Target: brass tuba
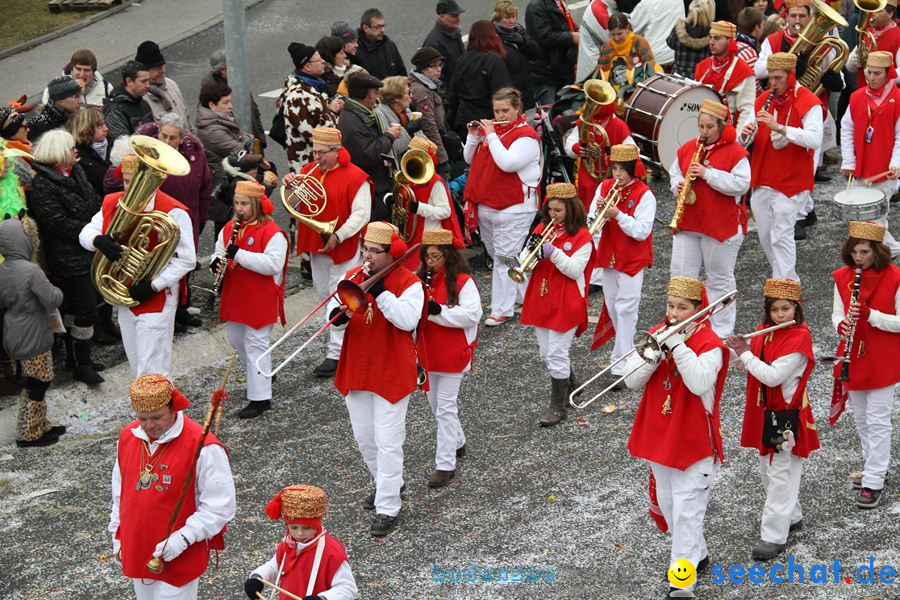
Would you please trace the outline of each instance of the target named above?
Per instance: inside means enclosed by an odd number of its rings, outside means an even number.
[[[105,233],[122,245],[123,254],[119,260],[112,262],[100,251],[95,254],[92,265],[92,279],[101,296],[110,304],[131,307],[140,304],[130,296],[129,289],[137,283],[157,277],[169,262],[175,251],[180,237],[180,231],[175,221],[166,213],[156,210],[144,212],[154,194],[168,175],[182,176],[190,173],[190,166],[186,158],[176,150],[163,142],[148,136],[136,135],[131,138],[130,145],[140,162],[127,190],[119,200],[114,214]],[[151,238],[155,234],[156,244],[151,248]]]
[[[611,84],[601,79],[589,79],[584,84],[585,101],[582,107],[578,122],[579,134],[579,143],[585,156],[578,157],[579,163],[584,165],[587,172],[593,179],[598,180],[604,179],[608,176],[609,164],[606,153],[610,146],[610,141],[605,129],[601,126],[589,121],[600,107],[616,102],[616,93]]]
[[[286,192],[285,187],[281,188],[280,192],[282,204],[292,217],[302,224],[321,235],[325,243],[333,233],[336,227],[337,219],[327,222],[318,221],[313,218],[322,212],[327,204],[327,196],[323,184],[316,178],[309,174],[298,174],[290,185],[290,191]],[[306,212],[301,212],[304,208]]]
[[[860,19],[854,30],[858,33],[856,49],[860,70],[864,69],[867,62],[868,54],[870,50],[867,44],[871,44],[871,48],[877,51],[877,41],[873,33],[867,31],[868,22],[872,14],[884,10],[887,4],[887,0],[853,0],[854,4],[860,12]]]
[[[435,172],[435,167],[428,153],[420,149],[409,149],[401,158],[399,171],[394,173],[394,186],[392,192],[386,194],[385,203],[391,205],[392,210],[391,222],[398,228],[400,237],[407,243],[411,240],[416,229],[419,218],[418,214],[409,215],[409,204],[416,199],[414,192],[408,184],[412,183],[420,185],[430,182]]]
[[[849,57],[849,46],[838,37],[827,35],[835,27],[847,27],[848,23],[841,15],[821,0],[811,0],[816,12],[815,16],[798,35],[798,38],[791,47],[788,52],[806,57],[807,68],[802,76],[798,78],[797,83],[818,95],[822,92],[821,77],[828,71],[839,73]],[[825,63],[826,58],[833,49],[836,53],[835,57],[830,63]]]

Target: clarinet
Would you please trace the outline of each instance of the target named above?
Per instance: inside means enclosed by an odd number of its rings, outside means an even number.
[[[769,108],[774,99],[775,95],[774,90],[770,90],[770,94],[762,106],[761,111],[768,111]],[[757,121],[755,130],[750,134],[749,139],[744,143],[745,147],[751,145],[755,139],[757,133],[759,129],[759,125]]]
[[[214,281],[211,295],[207,302],[207,309],[212,309],[215,304],[215,300],[219,297],[227,268],[228,264],[231,259],[226,259],[219,262]],[[242,218],[238,216],[233,219],[233,231],[225,247],[226,251],[228,247],[235,243],[242,223]]]
[[[432,282],[434,272],[434,268],[432,267],[426,271],[424,285],[425,283],[425,288],[428,293],[429,297],[433,295],[432,292],[431,282]]]
[[[849,331],[845,341],[845,346],[843,356],[841,357],[842,365],[838,381],[849,381],[849,376],[850,364],[852,357],[851,353],[854,340],[856,325],[856,319],[848,317]],[[858,301],[860,289],[862,272],[862,266],[857,266],[855,272],[855,276],[851,293],[850,300],[851,305]]]

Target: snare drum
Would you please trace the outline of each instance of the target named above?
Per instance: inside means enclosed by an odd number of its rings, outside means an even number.
[[[660,165],[667,170],[676,159],[677,151],[682,145],[698,136],[697,123],[701,104],[704,99],[721,102],[719,95],[711,87],[677,76],[661,74],[640,83],[625,107],[624,119],[629,127],[643,159]]]
[[[839,205],[842,217],[847,220],[866,221],[872,221],[887,217],[889,207],[888,200],[883,192],[877,189],[860,187],[840,192],[834,197],[834,202]]]

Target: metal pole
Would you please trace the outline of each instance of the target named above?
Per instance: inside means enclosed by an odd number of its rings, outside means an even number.
[[[248,69],[246,49],[246,29],[244,0],[223,0],[223,11],[226,61],[228,72],[228,83],[232,90],[232,99],[236,120],[243,131],[248,132],[252,131],[250,87],[248,77]]]

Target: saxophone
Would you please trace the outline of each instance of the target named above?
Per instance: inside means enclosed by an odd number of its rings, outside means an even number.
[[[696,201],[696,196],[692,188],[694,178],[691,174],[686,174],[680,191],[676,200],[675,210],[669,225],[673,233],[677,233],[680,222],[683,216],[685,205],[693,205]],[[699,138],[697,142],[696,148],[688,167],[701,162],[702,157],[706,150],[706,138]]]

